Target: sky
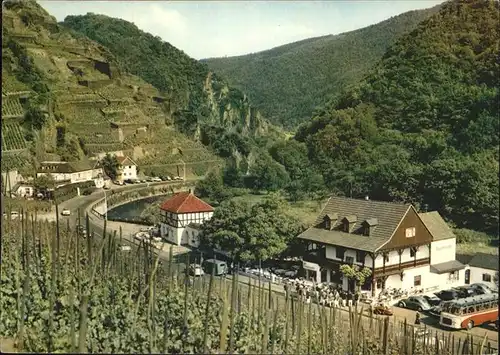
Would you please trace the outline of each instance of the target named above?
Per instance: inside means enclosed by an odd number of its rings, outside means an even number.
[[[196,59],[242,55],[261,51],[285,44],[308,38],[351,31],[371,25],[408,11],[432,7],[443,2],[443,0],[406,0],[378,1],[374,0],[358,1],[216,1],[82,1],[38,0],[39,4],[59,21],[63,21],[67,15],[82,15],[91,12],[119,18],[132,22],[142,30],[158,36]]]

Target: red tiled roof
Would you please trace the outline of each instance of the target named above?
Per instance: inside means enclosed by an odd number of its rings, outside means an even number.
[[[120,165],[124,165],[124,162],[128,160],[131,164],[136,165],[134,161],[131,161],[133,160],[129,158],[131,157],[125,156],[117,156],[116,158]]]
[[[160,207],[161,209],[169,212],[178,213],[187,213],[206,212],[210,212],[214,211],[213,207],[208,204],[200,199],[190,192],[181,192],[176,194],[172,197],[163,203]]]

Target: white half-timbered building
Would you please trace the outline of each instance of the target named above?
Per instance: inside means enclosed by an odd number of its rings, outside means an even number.
[[[186,192],[181,192],[176,194],[166,201],[160,206],[162,218],[160,225],[160,231],[162,238],[176,245],[187,245],[193,247],[198,247],[200,242],[199,237],[199,230],[202,223],[212,217],[214,209],[207,203],[196,197],[190,190]]]

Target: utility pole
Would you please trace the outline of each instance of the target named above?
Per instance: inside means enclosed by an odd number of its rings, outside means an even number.
[[[180,161],[183,165],[183,181],[186,181],[186,165],[185,163],[181,158]]]
[[[106,192],[107,191],[103,190],[104,196],[104,209],[105,209],[104,213],[105,217],[105,221],[107,221],[107,209],[108,211],[107,204],[107,197]]]

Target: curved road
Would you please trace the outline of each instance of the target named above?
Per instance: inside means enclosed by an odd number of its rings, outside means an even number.
[[[78,209],[81,215],[81,224],[85,224],[85,215],[88,211],[90,224],[94,235],[102,236],[103,232],[103,220],[91,213],[90,208],[93,204],[105,196],[101,191],[88,196],[84,196],[76,197],[63,203],[59,207],[60,212],[64,208],[71,209],[71,217],[60,217],[59,220],[64,220],[68,218],[76,225]],[[469,331],[463,330],[450,332],[457,338],[458,336],[464,340],[467,334],[473,335],[476,343],[481,341],[487,334],[488,340],[495,349],[498,349],[498,332],[490,325],[481,327],[476,327]],[[393,307],[395,319],[402,320],[405,318],[411,323],[415,317],[415,312],[410,310]],[[422,315],[421,320],[430,329],[444,331],[432,318]],[[116,187],[112,189],[117,192],[138,190],[145,188],[144,184],[139,185],[128,185],[121,187]],[[169,250],[155,251],[160,254],[160,259],[164,261],[169,259]],[[174,186],[183,182],[163,182],[161,183],[150,183],[150,185],[170,185]],[[282,286],[274,284],[272,290],[279,294],[284,294]],[[123,235],[123,239],[131,244],[136,245],[135,241],[131,235]],[[240,274],[239,280],[243,286],[248,285],[248,277]],[[184,264],[181,264],[179,269],[183,269]],[[188,180],[184,183],[192,182],[194,180]],[[105,192],[109,193],[110,189]]]

